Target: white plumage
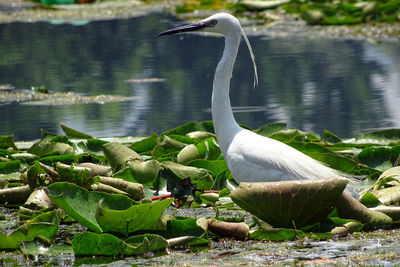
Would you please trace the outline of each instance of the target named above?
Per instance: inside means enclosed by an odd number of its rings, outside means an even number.
[[[164,35],[192,31],[202,31],[219,33],[225,36],[225,46],[223,55],[215,71],[212,96],[212,117],[219,145],[234,179],[238,182],[257,182],[306,179],[319,179],[339,177],[338,172],[332,169],[287,145],[276,140],[261,136],[251,131],[241,128],[234,119],[229,97],[230,81],[240,42],[242,35],[246,42],[253,62],[255,74],[254,78],[255,86],[258,82],[257,71],[252,50],[247,38],[243,31],[238,20],[232,15],[225,13],[219,13],[205,19],[199,23],[187,25],[163,32],[159,35]]]

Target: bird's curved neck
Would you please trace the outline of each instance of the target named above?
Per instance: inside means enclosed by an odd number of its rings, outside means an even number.
[[[225,48],[221,59],[216,69],[214,79],[211,105],[212,109],[212,116],[216,135],[218,139],[218,142],[223,153],[226,151],[234,135],[241,129],[238,125],[234,118],[230,102],[229,93],[230,81],[240,42],[240,33],[231,32],[225,35]]]

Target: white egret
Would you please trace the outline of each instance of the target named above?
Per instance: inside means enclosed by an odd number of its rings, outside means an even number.
[[[214,77],[211,105],[212,109],[212,117],[218,142],[228,166],[236,182],[259,182],[289,180],[318,179],[340,177],[339,173],[295,149],[281,142],[257,134],[251,131],[244,129],[238,125],[233,116],[229,95],[230,81],[240,42],[242,35],[246,42],[253,62],[254,72],[254,87],[258,82],[257,71],[251,46],[238,20],[232,15],[225,13],[218,13],[194,24],[186,25],[162,32],[159,36],[185,32],[202,31],[222,34],[225,38],[225,46],[222,57],[217,66]]]

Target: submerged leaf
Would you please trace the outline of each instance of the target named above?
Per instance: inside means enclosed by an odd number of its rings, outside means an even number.
[[[127,255],[132,255],[143,254],[143,253],[166,248],[168,242],[163,237],[153,234],[148,234],[131,237],[124,241],[115,236],[106,233],[102,234],[98,234],[89,232],[75,235],[72,244],[75,256],[104,256]]]
[[[302,237],[302,232],[298,230],[293,229],[279,228],[272,228],[270,229],[261,229],[250,233],[250,239],[257,240],[263,240],[280,241],[284,241],[295,240],[300,237]]]
[[[205,233],[205,229],[204,229],[197,224],[197,219],[193,218],[187,218],[183,219],[179,219],[169,220],[167,223],[167,237],[169,238],[183,236],[201,236]]]
[[[154,234],[145,234],[141,235],[131,236],[124,241],[130,245],[130,246],[136,248],[133,250],[128,252],[132,252],[132,254],[142,254],[147,252],[161,250],[166,248],[168,244],[167,240],[165,239],[161,236]]]
[[[40,238],[47,242],[53,239],[56,235],[58,231],[58,219],[57,215],[55,211],[51,211],[39,215],[21,226],[16,230],[7,236],[4,233],[0,232],[0,249],[14,249],[19,248],[21,242],[26,241],[32,241],[36,238]]]

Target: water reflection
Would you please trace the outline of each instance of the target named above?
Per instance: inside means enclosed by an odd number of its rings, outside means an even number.
[[[70,25],[52,25],[48,23],[23,24],[17,23],[0,25],[0,84],[11,84],[18,88],[44,85],[54,91],[74,91],[90,95],[101,94],[115,94],[127,96],[137,96],[136,100],[121,103],[59,106],[30,106],[19,103],[0,104],[0,134],[14,133],[17,140],[39,138],[41,128],[59,133],[60,122],[97,136],[148,135],[153,131],[158,133],[189,121],[212,119],[209,111],[213,73],[223,49],[223,39],[211,36],[185,35],[155,38],[156,34],[172,26],[173,18],[162,14],[154,14],[144,17],[126,20],[94,22],[78,27]],[[231,100],[238,121],[254,128],[268,122],[280,121],[302,130],[321,132],[326,129],[344,137],[351,137],[354,132],[389,127],[400,127],[399,117],[400,83],[399,69],[400,43],[388,43],[372,44],[361,41],[314,39],[272,39],[250,36],[259,67],[260,85],[252,90],[253,76],[250,59],[245,46],[241,46],[231,85]],[[130,79],[165,78],[164,82],[144,83],[126,82]]]

